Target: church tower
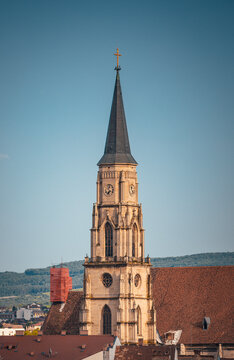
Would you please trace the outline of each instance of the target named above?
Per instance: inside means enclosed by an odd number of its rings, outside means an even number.
[[[84,298],[80,321],[80,329],[91,335],[106,334],[118,334],[122,343],[133,343],[142,339],[146,343],[154,343],[156,339],[156,317],[152,299],[150,271],[151,266],[149,257],[144,258],[144,234],[141,204],[138,203],[138,184],[136,168],[137,163],[131,154],[122,96],[120,81],[118,58],[120,55],[117,48],[117,57],[116,78],[113,98],[104,154],[98,163],[96,202],[93,206],[91,236],[91,256],[85,258],[84,269]]]

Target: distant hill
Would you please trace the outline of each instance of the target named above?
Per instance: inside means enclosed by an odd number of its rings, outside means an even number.
[[[151,258],[151,262],[154,267],[174,267],[197,266],[217,266],[234,265],[234,252],[218,252],[216,253],[205,253],[190,255],[174,257],[155,258]]]
[[[50,278],[49,280],[50,267],[35,269],[27,269],[24,273],[10,272],[0,272],[0,306],[10,306],[29,303],[35,301],[49,304],[49,296]],[[206,253],[191,255],[174,257],[158,258],[151,258],[151,262],[154,267],[173,267],[196,266],[215,266],[234,265],[234,252],[224,252],[222,253]],[[75,261],[64,263],[63,266],[68,267],[72,277],[73,289],[82,288],[83,284],[83,266],[84,260]]]

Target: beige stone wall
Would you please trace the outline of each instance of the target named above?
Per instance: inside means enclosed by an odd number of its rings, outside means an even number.
[[[91,257],[94,261],[98,257],[105,258],[105,228],[106,222],[110,223],[113,229],[113,255],[119,257],[127,256],[132,257],[132,230],[135,223],[137,230],[137,238],[135,248],[135,258],[144,258],[144,239],[143,218],[141,205],[138,204],[138,184],[136,166],[132,165],[116,165],[114,166],[104,166],[99,169],[97,180],[97,202],[93,205],[91,238]],[[111,186],[113,191],[106,195],[105,190],[107,186]]]
[[[87,307],[91,324],[89,334],[102,334],[103,329],[102,318],[102,312],[105,305],[108,305],[111,311],[112,319],[112,333],[117,331],[122,342],[136,342],[140,336],[146,341],[153,342],[155,336],[154,332],[155,324],[151,325],[147,324],[152,320],[152,306],[151,287],[149,282],[150,270],[149,264],[144,264],[140,265],[135,263],[117,264],[116,262],[115,266],[106,266],[103,264],[99,266],[91,265],[87,265],[85,270],[86,286],[86,297]],[[102,281],[104,272],[112,276],[113,281],[112,285],[108,288],[104,286]],[[137,315],[138,307],[140,310],[140,330],[137,335]],[[136,275],[141,277],[138,286],[135,286],[134,280]]]
[[[100,226],[97,228],[92,228],[91,233],[91,256],[94,260],[97,257],[105,258],[105,228],[106,222],[110,223],[113,229],[113,255],[119,257],[123,257],[126,255],[132,258],[132,232],[134,224],[136,225],[137,229],[137,238],[135,248],[136,255],[134,256],[137,258],[144,258],[144,231],[140,225],[139,220],[139,215],[141,212],[141,208],[140,206],[128,209],[122,206],[121,205],[121,209],[107,209],[101,208],[98,212],[98,216],[100,220]],[[116,211],[121,211],[120,216]],[[117,220],[118,217],[120,221]]]
[[[156,336],[156,325],[155,312],[153,308],[150,278],[150,262],[144,259],[144,236],[142,208],[138,201],[138,185],[136,165],[114,165],[112,166],[100,166],[97,178],[97,202],[93,205],[91,239],[91,257],[85,261],[84,288],[85,299],[80,321],[90,335],[103,333],[102,315],[104,306],[108,305],[111,311],[112,323],[112,334],[118,332],[121,342],[136,342],[140,336],[146,342],[155,342]],[[105,257],[105,227],[107,222],[111,225],[113,234],[113,257]],[[113,281],[110,287],[105,287],[102,280],[105,272],[112,276]],[[136,275],[141,279],[136,287],[134,281]],[[135,256],[133,256],[133,241],[135,245]]]
[[[97,180],[97,203],[99,204],[106,205],[104,204],[110,205],[122,203],[130,204],[134,204],[138,203],[138,185],[136,167],[135,165],[114,165],[110,166],[103,166],[99,168]],[[114,193],[107,197],[104,193],[104,189],[106,184],[111,184],[114,188]],[[133,194],[130,194],[129,189],[130,185],[134,185],[135,190]]]

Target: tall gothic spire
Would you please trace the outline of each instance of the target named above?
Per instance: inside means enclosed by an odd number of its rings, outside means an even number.
[[[100,160],[97,165],[116,164],[137,164],[137,163],[131,154],[125,115],[121,89],[119,72],[120,68],[117,64],[116,71],[116,79],[113,98],[109,123],[106,141],[105,147],[104,154]]]

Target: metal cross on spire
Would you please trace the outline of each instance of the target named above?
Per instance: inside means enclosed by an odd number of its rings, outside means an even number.
[[[119,55],[119,50],[117,47],[117,50],[115,54],[114,54],[117,58],[117,67],[116,65],[115,70],[117,70],[117,71],[122,69],[120,68],[119,63],[119,56],[123,56],[120,54]]]

